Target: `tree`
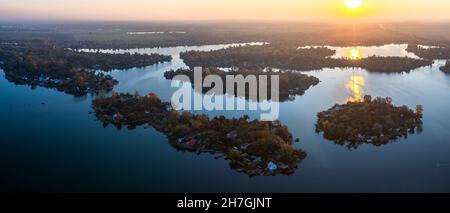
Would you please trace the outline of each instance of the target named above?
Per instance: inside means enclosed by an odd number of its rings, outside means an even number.
[[[365,95],[364,98],[364,102],[369,103],[372,101],[372,97],[369,95]]]
[[[423,112],[424,110],[422,105],[417,105],[416,108],[416,117],[418,118],[422,118],[423,116]]]

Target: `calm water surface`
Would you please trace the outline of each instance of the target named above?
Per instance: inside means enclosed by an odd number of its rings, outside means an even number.
[[[258,177],[252,178],[231,169],[224,159],[215,159],[209,154],[198,154],[175,151],[167,142],[167,137],[151,128],[138,127],[134,130],[118,130],[111,126],[104,128],[92,113],[91,104],[93,97],[76,98],[50,89],[40,88],[33,90],[28,86],[17,86],[0,77],[0,111],[1,123],[0,160],[1,176],[0,187],[2,191],[35,192],[450,192],[450,112],[450,76],[438,70],[443,61],[436,61],[432,67],[419,68],[409,73],[397,74],[372,73],[361,69],[330,69],[306,72],[319,78],[322,82],[294,100],[280,104],[280,119],[301,142],[294,145],[309,154],[292,176]],[[316,113],[353,98],[358,98],[365,94],[392,97],[396,105],[405,105],[412,107],[421,103],[424,107],[424,132],[378,147],[367,144],[351,150],[327,140],[315,133]],[[117,52],[160,53],[173,55],[173,62],[146,67],[111,72],[120,82],[114,91],[147,93],[155,92],[167,102],[175,90],[162,75],[166,70],[186,67],[179,57],[180,52],[188,50],[206,50],[226,48],[231,45],[213,45],[211,46],[121,50]],[[230,111],[224,112],[201,112],[212,116],[223,114],[228,117],[236,117],[247,114],[254,118],[260,117],[258,112]],[[386,52],[379,50],[371,50],[384,56],[404,54],[401,45],[388,45]]]

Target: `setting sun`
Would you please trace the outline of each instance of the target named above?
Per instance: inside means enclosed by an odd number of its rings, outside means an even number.
[[[350,48],[348,51],[348,59],[355,60],[361,59],[362,58],[362,54],[360,50],[355,48]]]
[[[355,9],[361,6],[362,2],[362,0],[346,0],[346,3],[347,7],[352,8],[350,9]]]

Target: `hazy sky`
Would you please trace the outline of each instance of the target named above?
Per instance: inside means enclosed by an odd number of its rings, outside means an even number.
[[[373,19],[378,20],[450,20],[450,0],[363,0],[363,6],[355,10],[351,10],[345,7],[345,0],[0,0],[0,20],[26,19],[65,20],[69,19],[74,20],[203,20],[287,20],[294,21],[354,19],[369,20]]]

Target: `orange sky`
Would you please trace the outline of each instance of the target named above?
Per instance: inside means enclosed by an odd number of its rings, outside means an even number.
[[[145,21],[156,20],[282,20],[295,21],[355,19],[360,20],[422,20],[426,21],[439,20],[450,20],[450,0],[363,0],[362,8],[351,10],[345,7],[345,0],[158,0],[34,0],[0,0],[0,19],[50,19],[65,20],[69,19],[78,20],[141,20]]]

